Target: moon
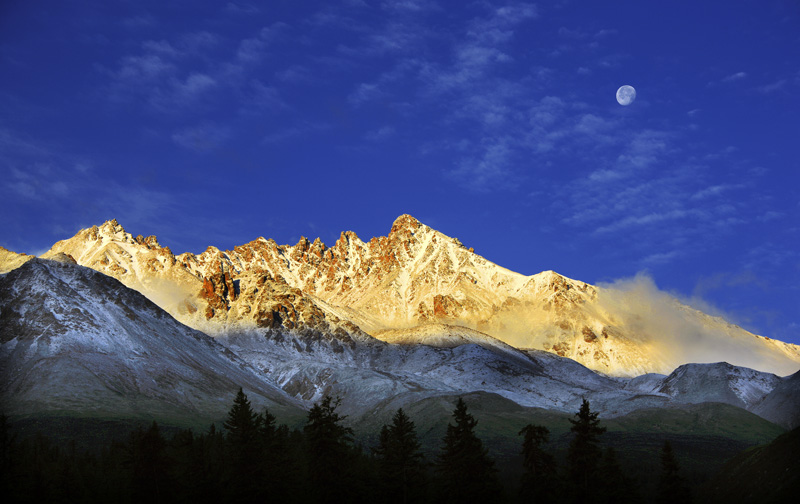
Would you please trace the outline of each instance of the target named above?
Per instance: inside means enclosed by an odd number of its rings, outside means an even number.
[[[616,99],[619,104],[625,106],[630,105],[635,100],[636,96],[636,91],[634,87],[629,85],[623,85],[617,90],[616,95]]]

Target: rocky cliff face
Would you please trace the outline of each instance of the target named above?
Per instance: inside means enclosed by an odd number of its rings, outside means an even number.
[[[132,237],[115,220],[81,231],[71,239],[57,243],[44,257],[59,253],[70,254],[77,262],[114,277],[147,296],[187,325],[214,335],[254,331],[293,331],[340,348],[361,344],[379,344],[372,336],[391,329],[404,329],[432,323],[454,324],[480,331],[517,348],[541,349],[576,360],[592,369],[613,375],[632,376],[650,372],[667,373],[687,361],[687,355],[673,353],[658,326],[642,324],[640,314],[615,300],[613,292],[547,271],[528,277],[495,265],[454,239],[428,227],[407,214],[395,220],[388,235],[363,241],[353,232],[343,232],[333,246],[303,238],[296,245],[280,245],[263,237],[225,252],[210,246],[204,253],[175,255],[166,247],[161,247],[155,237]],[[717,342],[750,349],[737,355],[758,353],[772,356],[770,371],[785,375],[796,370],[800,362],[799,347],[765,339],[681,305],[671,298],[662,302],[670,307],[670,316],[680,318],[710,344]],[[744,360],[736,364],[759,367]],[[643,306],[636,309],[647,311],[653,307]]]

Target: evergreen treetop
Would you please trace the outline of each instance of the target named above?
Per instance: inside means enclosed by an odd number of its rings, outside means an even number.
[[[401,408],[394,414],[391,425],[384,425],[380,432],[379,445],[373,450],[379,461],[380,476],[383,498],[388,502],[406,503],[419,501],[423,493],[426,481],[421,446],[417,438],[414,424]]]
[[[673,451],[671,443],[667,440],[665,441],[660,454],[661,464],[662,470],[658,486],[658,492],[656,502],[659,504],[686,504],[692,501],[689,490],[679,473],[679,466]]]
[[[262,418],[252,409],[251,404],[243,390],[240,388],[234,400],[234,404],[229,411],[227,420],[223,424],[228,431],[228,435],[231,441],[238,444],[246,444],[254,442],[256,438],[262,422]]]
[[[503,499],[494,462],[488,455],[488,451],[474,432],[478,422],[467,410],[466,403],[459,397],[453,414],[454,424],[448,424],[442,447],[436,463],[436,470],[439,475],[440,488],[442,492],[441,497],[447,502],[475,501],[480,502],[496,502]]]
[[[598,443],[600,435],[605,432],[607,428],[599,426],[598,413],[591,411],[588,401],[583,399],[580,409],[575,415],[576,419],[570,419],[572,426],[570,430],[574,436],[569,446],[567,457],[569,478],[572,484],[574,502],[579,503],[590,502],[598,487],[598,468],[602,455],[602,451]]]

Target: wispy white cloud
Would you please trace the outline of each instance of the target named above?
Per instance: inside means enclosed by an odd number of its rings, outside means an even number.
[[[553,211],[561,215],[561,223],[580,231],[587,241],[613,239],[642,267],[662,265],[684,257],[692,244],[709,243],[769,215],[769,210],[739,181],[742,174],[721,179],[710,166],[693,161],[696,157],[687,148],[678,133],[664,130],[626,131],[623,122],[610,128],[616,133],[609,142],[599,146],[604,154],[597,159],[614,159],[589,170],[557,189],[560,198],[553,203]],[[705,161],[716,164],[731,162],[725,157]],[[575,139],[570,135],[570,142],[574,145]]]
[[[50,148],[47,146],[28,138],[22,136],[10,129],[0,127],[0,159],[4,159],[8,163],[18,156],[44,158],[50,155]]]
[[[589,37],[589,34],[578,29],[572,29],[562,26],[557,31],[559,37],[567,39],[580,40],[584,39]]]
[[[118,70],[112,74],[117,80],[123,83],[128,83],[136,85],[145,84],[156,81],[164,75],[172,73],[176,68],[175,64],[165,58],[161,55],[153,53],[149,53],[137,56],[126,56],[121,61]]]
[[[276,72],[275,76],[277,80],[292,84],[309,83],[314,81],[314,75],[312,70],[307,66],[296,64],[289,66],[289,67]]]
[[[393,126],[383,126],[378,129],[373,131],[368,132],[365,136],[365,139],[372,142],[379,142],[387,139],[395,135],[396,131]]]
[[[390,11],[401,12],[406,12],[417,13],[425,11],[438,9],[436,2],[420,0],[385,0],[381,3],[383,8]]]
[[[142,43],[142,47],[146,52],[159,55],[168,58],[176,58],[180,55],[180,51],[167,41],[163,40],[158,41],[152,40],[148,40]]]
[[[353,21],[354,11],[327,9],[314,15],[309,25],[311,30],[330,29],[348,30],[348,44],[336,46],[336,55],[329,56],[328,67],[340,73],[344,67],[367,74],[347,95],[348,105],[366,110],[377,105],[409,119],[427,116],[435,109],[441,111],[436,120],[441,133],[436,152],[449,151],[457,160],[455,168],[443,171],[447,178],[466,188],[481,187],[483,191],[517,187],[520,173],[512,168],[510,159],[519,158],[521,150],[529,150],[526,108],[531,103],[529,84],[551,76],[539,65],[530,66],[531,77],[503,76],[506,70],[517,72],[512,55],[517,30],[539,17],[536,5],[511,1],[505,5],[475,4],[470,7],[470,17],[464,19],[460,29],[443,32],[433,29],[424,17],[441,13],[439,6],[430,2],[400,1],[383,3],[379,6],[391,15],[383,22],[367,25]],[[483,137],[479,144],[463,151],[455,147],[465,127]],[[379,131],[382,126],[379,122],[370,131]],[[294,72],[287,71],[285,77],[292,78]],[[380,73],[371,72],[371,68],[380,68]]]
[[[690,196],[690,199],[694,201],[705,200],[716,197],[721,196],[724,192],[741,188],[744,186],[740,184],[717,184],[699,190]]]
[[[210,90],[217,86],[217,81],[208,75],[201,73],[193,73],[187,76],[185,80],[177,80],[173,83],[176,96],[183,100],[192,100],[200,94]]]
[[[228,2],[225,8],[226,12],[231,13],[237,15],[252,15],[257,14],[261,12],[259,8],[255,4],[247,2]]]
[[[142,14],[140,15],[123,18],[121,22],[122,26],[129,30],[138,30],[155,27],[157,23],[156,20],[152,15],[148,14]]]
[[[538,17],[535,6],[527,4],[520,4],[491,10],[488,16],[476,18],[471,22],[464,40],[456,44],[454,51],[455,58],[452,64],[445,66],[433,64],[426,65],[424,77],[428,80],[430,91],[436,94],[458,91],[473,94],[481,89],[487,78],[492,78],[491,69],[498,65],[510,64],[514,59],[500,47],[511,40],[514,34],[515,27],[524,22]]]
[[[245,63],[252,63],[258,61],[264,57],[269,43],[276,35],[278,28],[277,26],[262,28],[256,37],[247,38],[240,41],[236,54],[236,60]]]
[[[747,270],[777,272],[786,272],[791,271],[791,266],[800,260],[800,251],[786,247],[770,241],[751,246],[747,251],[743,265]]]
[[[293,139],[302,139],[309,135],[317,132],[331,129],[331,125],[326,123],[318,122],[301,121],[301,122],[278,129],[264,136],[262,140],[263,144],[271,144],[278,143]]]
[[[79,229],[116,217],[140,224],[156,225],[163,216],[176,210],[178,200],[173,191],[165,192],[138,183],[134,180],[121,180],[115,170],[106,171],[89,157],[66,152],[39,139],[26,137],[8,129],[0,129],[0,161],[9,168],[5,184],[0,187],[0,199],[16,208],[16,217],[6,228],[21,230],[18,234],[3,237],[6,244],[13,250],[21,252],[41,252],[54,242]],[[48,241],[35,243],[25,241],[23,229],[34,224],[43,232],[39,238]],[[113,177],[108,172],[115,172]]]
[[[222,43],[221,37],[208,31],[203,30],[194,32],[186,33],[178,38],[178,45],[183,52],[187,54],[201,56],[207,51],[216,47]]]
[[[600,39],[612,36],[618,34],[618,30],[614,29],[602,29],[600,30],[594,34],[594,38],[599,39]]]
[[[456,168],[447,172],[447,176],[464,188],[476,192],[488,192],[500,189],[514,189],[519,183],[519,174],[515,173],[513,159],[514,155],[509,139],[505,138],[486,140],[481,147],[460,160]]]
[[[261,28],[254,36],[242,38],[226,56],[220,35],[203,30],[177,34],[170,39],[146,40],[141,43],[139,54],[129,54],[120,58],[115,68],[106,68],[102,70],[110,79],[109,97],[119,103],[143,101],[155,110],[170,114],[183,113],[182,108],[194,105],[202,97],[206,106],[214,101],[209,99],[214,93],[224,90],[228,91],[249,85],[248,75],[268,53],[268,46],[286,26],[280,22]]]
[[[707,87],[711,88],[716,86],[720,84],[724,85],[734,83],[742,80],[748,77],[747,73],[743,71],[739,71],[732,74],[727,75],[723,77],[718,80],[712,80],[707,83]]]
[[[385,96],[385,93],[380,89],[378,84],[372,83],[361,83],[356,88],[348,97],[348,101],[355,106],[359,106],[366,102],[373,101]]]
[[[209,122],[205,122],[200,124],[182,129],[174,133],[171,138],[178,145],[184,148],[198,152],[204,152],[218,147],[231,137],[231,128]]]
[[[245,94],[243,106],[243,112],[247,113],[264,111],[279,112],[291,110],[292,107],[281,97],[281,94],[276,87],[266,85],[258,79],[250,79],[249,85],[243,91]]]
[[[730,75],[726,76],[721,79],[722,82],[727,83],[737,81],[746,78],[748,73],[741,71]]]
[[[785,79],[780,79],[776,81],[769,84],[762,85],[757,88],[758,92],[765,94],[770,94],[780,90],[784,88],[788,81]]]

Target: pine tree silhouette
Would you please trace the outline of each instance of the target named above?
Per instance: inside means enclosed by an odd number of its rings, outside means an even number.
[[[659,504],[686,504],[692,502],[690,491],[679,474],[679,466],[669,441],[665,441],[661,451],[661,462],[662,470],[658,486],[658,492],[656,502]]]
[[[392,424],[383,426],[380,433],[379,445],[373,450],[379,461],[379,479],[382,492],[385,502],[398,503],[419,502],[424,494],[425,488],[424,456],[421,451],[421,446],[417,438],[414,424],[400,407],[392,418]]]
[[[130,469],[132,488],[132,495],[135,501],[141,502],[145,501],[157,503],[170,501],[173,487],[169,471],[171,463],[166,454],[166,442],[155,420],[146,431],[138,429],[131,434],[127,448],[126,464]]]
[[[614,449],[609,446],[604,452],[598,469],[599,475],[599,494],[596,500],[597,504],[631,504],[640,502],[640,496],[634,480],[627,476],[620,465]]]
[[[228,413],[228,417],[223,426],[227,430],[226,443],[228,455],[230,459],[228,467],[228,499],[233,502],[245,502],[257,500],[265,494],[264,486],[259,482],[263,479],[262,460],[262,452],[263,446],[260,434],[264,420],[262,416],[253,411],[251,404],[243,390],[240,388]]]
[[[440,497],[445,502],[461,503],[469,501],[474,502],[502,502],[503,497],[494,462],[489,456],[487,450],[474,431],[478,422],[468,411],[465,403],[460,397],[453,413],[454,424],[448,424],[441,450],[436,463],[436,470],[438,474]]]
[[[355,454],[353,444],[353,430],[341,424],[347,418],[335,412],[341,402],[340,398],[325,396],[321,402],[314,404],[308,414],[307,422],[303,429],[307,445],[306,452],[308,460],[308,477],[313,500],[320,502],[352,502],[362,489],[358,487],[358,481],[354,474]]]
[[[243,446],[248,445],[253,443],[257,437],[261,422],[258,414],[253,411],[251,404],[242,388],[239,388],[232,407],[229,411],[227,420],[223,424],[228,433],[228,440],[235,445]]]
[[[524,435],[522,452],[525,471],[522,477],[520,492],[521,501],[533,504],[552,501],[555,497],[557,488],[557,478],[555,461],[552,455],[542,450],[542,446],[549,441],[549,430],[543,426],[529,424],[520,431],[518,435]]]
[[[598,467],[603,454],[598,442],[599,436],[606,431],[605,427],[599,427],[598,413],[591,412],[589,402],[584,399],[578,413],[575,414],[577,420],[569,419],[572,424],[571,431],[574,435],[568,449],[567,459],[568,463],[568,474],[575,503],[587,503],[593,501],[598,487]]]

